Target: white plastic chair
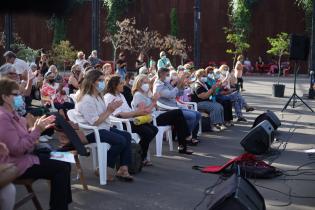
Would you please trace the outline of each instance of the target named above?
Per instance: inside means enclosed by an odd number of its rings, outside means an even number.
[[[197,103],[193,102],[178,102],[177,100],[177,104],[180,106],[186,106],[188,110],[189,109],[194,110],[194,111],[198,111],[197,107]],[[160,110],[170,110],[179,109],[179,107],[175,107],[166,105],[158,101],[157,100],[157,105]],[[202,128],[201,121],[203,119],[200,119],[199,124],[198,136],[200,136],[202,132]]]
[[[92,126],[80,123],[78,121],[76,116],[77,116],[76,110],[72,109],[67,112],[67,113],[69,120],[73,122],[73,123],[77,123],[80,128],[85,129],[92,130],[94,133],[96,141],[96,143],[92,143],[85,146],[89,148],[90,148],[92,152],[93,166],[93,170],[96,170],[97,166],[97,162],[98,160],[99,173],[100,185],[106,185],[107,183],[107,153],[110,148],[110,144],[104,143],[100,141],[100,137],[98,129],[96,126]]]

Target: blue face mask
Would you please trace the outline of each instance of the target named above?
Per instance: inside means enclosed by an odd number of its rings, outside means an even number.
[[[24,106],[24,101],[21,95],[17,95],[19,96],[14,96],[13,101],[13,105],[15,110],[17,110]]]
[[[99,92],[103,92],[105,89],[105,82],[103,81],[99,81],[97,86],[96,87]]]

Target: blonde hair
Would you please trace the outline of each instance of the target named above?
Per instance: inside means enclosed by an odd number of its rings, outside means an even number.
[[[134,96],[135,92],[136,92],[140,90],[142,83],[142,82],[146,77],[148,80],[148,76],[143,74],[139,74],[141,75],[138,75],[135,79],[132,89],[132,93]]]
[[[239,55],[237,58],[237,61],[240,61],[245,58],[244,57],[243,55]]]
[[[204,69],[200,69],[196,71],[195,74],[197,78],[198,78],[205,73],[205,70]]]
[[[219,69],[221,73],[223,71],[225,71],[223,70],[229,71],[229,66],[225,64],[221,65]]]

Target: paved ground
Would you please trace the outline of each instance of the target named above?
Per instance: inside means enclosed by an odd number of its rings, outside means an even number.
[[[233,127],[219,134],[215,133],[204,133],[201,137],[201,144],[194,148],[195,152],[193,156],[180,155],[175,152],[169,152],[166,142],[163,148],[164,158],[151,157],[155,166],[144,169],[142,173],[135,175],[135,183],[124,183],[117,181],[101,187],[91,168],[91,159],[83,159],[84,170],[90,190],[83,191],[79,183],[73,179],[72,185],[74,202],[69,208],[76,210],[131,210],[135,209],[148,210],[169,209],[176,210],[192,209],[202,199],[204,189],[216,182],[218,175],[203,174],[190,168],[194,165],[210,165],[223,164],[229,159],[239,155],[243,152],[239,143],[244,135],[248,132],[253,121],[258,115],[267,109],[274,111],[281,119],[283,125],[280,129],[280,143],[275,143],[273,147],[282,149],[286,144],[286,148],[276,160],[276,156],[269,157],[268,161],[273,159],[273,165],[283,170],[291,170],[312,161],[302,150],[314,148],[315,124],[315,115],[299,103],[297,108],[293,110],[291,106],[283,115],[280,111],[287,100],[293,89],[292,78],[287,78],[282,81],[286,84],[285,98],[271,98],[271,88],[274,78],[260,77],[250,77],[245,79],[245,90],[244,94],[249,104],[254,106],[257,110],[244,116],[250,121],[246,123],[238,123]],[[296,176],[284,176],[271,180],[250,180],[261,187],[256,186],[264,197],[268,209],[273,210],[283,209],[292,210],[308,210],[315,209],[315,198],[296,198],[302,196],[315,196],[315,174],[303,174]],[[47,182],[38,180],[34,187],[44,207],[48,210],[48,200],[49,196]],[[308,81],[306,77],[298,80],[297,87],[299,96],[308,92]],[[295,175],[301,172],[314,172],[315,162],[301,169],[314,169],[286,172],[291,175]],[[18,187],[18,199],[25,192],[23,188]],[[31,203],[20,209],[27,210],[34,209]],[[315,101],[306,100],[309,105],[315,109]],[[204,209],[208,199],[197,209]],[[151,154],[155,154],[154,149],[156,145],[152,144],[151,149]],[[273,188],[279,192],[263,188],[262,187]]]

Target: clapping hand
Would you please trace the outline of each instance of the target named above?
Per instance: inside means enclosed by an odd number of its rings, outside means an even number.
[[[160,94],[159,93],[155,93],[152,98],[153,102],[155,102],[160,98]]]
[[[114,112],[117,108],[121,106],[123,102],[120,100],[116,100],[112,101],[112,102],[108,104],[107,110],[111,111],[109,112]]]
[[[42,131],[43,131],[54,126],[56,124],[54,124],[56,116],[52,115],[48,117],[47,118],[45,114],[44,116],[41,117],[36,120],[34,124],[34,128],[38,128],[39,129]]]

